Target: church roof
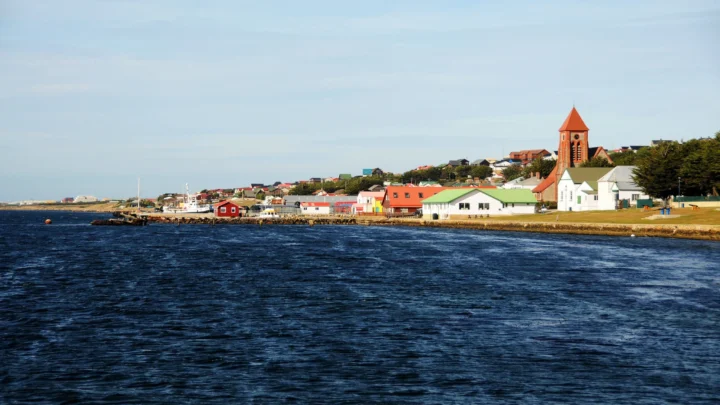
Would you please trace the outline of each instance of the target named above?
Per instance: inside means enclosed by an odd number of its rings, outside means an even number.
[[[583,168],[570,168],[566,169],[574,183],[577,184],[582,184],[584,181],[589,183],[593,182],[596,186],[590,185],[595,189],[597,189],[597,181],[613,169],[609,167],[601,168]]]
[[[560,131],[588,131],[589,129],[584,122],[575,108],[574,106],[559,130]]]

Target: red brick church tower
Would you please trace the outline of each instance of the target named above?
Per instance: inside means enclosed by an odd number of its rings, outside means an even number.
[[[589,159],[588,154],[589,147],[588,144],[588,135],[589,129],[584,122],[574,106],[559,130],[559,143],[556,166],[557,170],[556,179],[558,182],[565,169],[578,166]]]
[[[589,129],[584,122],[574,106],[559,130],[559,144],[557,154],[556,166],[547,178],[533,190],[540,201],[557,201],[557,188],[556,186],[565,170],[569,168],[576,167],[594,156],[589,156],[590,152],[588,141],[588,137]]]

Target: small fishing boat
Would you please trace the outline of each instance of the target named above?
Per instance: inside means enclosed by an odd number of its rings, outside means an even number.
[[[266,208],[256,217],[259,218],[279,218],[279,216],[274,209],[270,208]]]
[[[186,182],[186,192],[183,198],[182,206],[176,207],[163,206],[163,213],[207,213],[212,211],[211,205],[207,204],[200,204],[200,194],[190,194],[189,191],[188,185]]]

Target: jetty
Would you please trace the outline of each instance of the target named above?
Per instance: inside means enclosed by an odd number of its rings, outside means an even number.
[[[148,225],[148,217],[144,215],[139,215],[135,213],[120,211],[116,211],[112,214],[114,218],[108,219],[99,219],[91,221],[91,225],[100,226],[144,226]]]

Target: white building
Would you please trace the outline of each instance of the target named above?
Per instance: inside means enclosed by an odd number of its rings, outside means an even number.
[[[330,215],[330,202],[302,202],[300,205],[300,210],[301,214],[306,215]]]
[[[599,209],[598,180],[612,170],[612,168],[569,168],[564,171],[558,183],[558,211],[587,211]]]
[[[460,219],[478,216],[486,216],[534,214],[537,201],[531,190],[523,189],[489,189],[464,188],[445,190],[422,201],[423,219]]]
[[[353,207],[353,214],[361,213],[365,213],[382,212],[382,202],[385,194],[384,190],[382,191],[362,191],[358,193],[357,200],[356,204]]]
[[[630,206],[637,206],[637,199],[650,199],[634,181],[632,177],[635,166],[617,166],[598,180],[599,210],[615,210],[619,200],[628,200]]]
[[[97,202],[98,200],[99,199],[93,196],[83,196],[82,195],[75,197],[75,198],[73,202],[76,203],[80,203]]]

